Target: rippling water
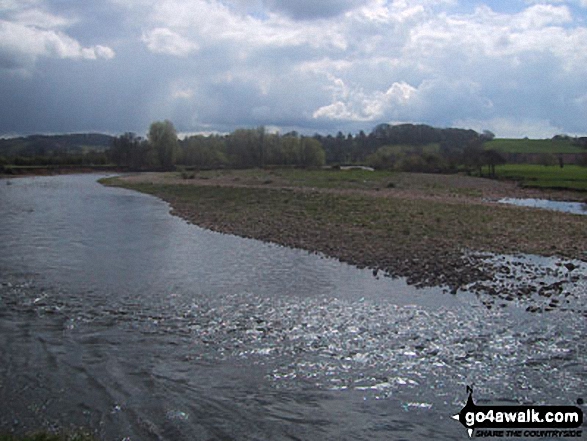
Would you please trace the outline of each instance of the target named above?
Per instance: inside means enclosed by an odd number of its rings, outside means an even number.
[[[466,398],[465,385],[474,383],[478,400],[512,403],[573,404],[585,391],[587,347],[585,317],[571,310],[529,315],[521,304],[487,309],[480,300],[466,293],[444,294],[441,289],[415,290],[402,281],[381,277],[319,256],[199,229],[169,215],[168,205],[154,198],[125,190],[101,187],[93,175],[15,179],[12,186],[0,185],[0,346],[3,358],[0,367],[0,432],[75,426],[89,427],[104,439],[253,439],[465,439],[467,433],[449,416],[460,411]]]

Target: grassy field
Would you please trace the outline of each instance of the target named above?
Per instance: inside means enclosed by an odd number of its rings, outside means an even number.
[[[581,147],[572,145],[571,141],[544,139],[515,139],[497,138],[484,144],[485,149],[491,149],[508,153],[550,153],[554,154],[563,153],[586,153],[587,151]]]
[[[525,164],[508,164],[496,167],[496,174],[499,179],[511,179],[519,181],[522,186],[527,187],[559,189],[568,189],[582,191],[587,191],[587,168],[573,165],[568,165],[563,168],[556,166],[548,166]]]
[[[300,187],[329,188],[353,188],[372,189],[384,187],[394,183],[397,179],[398,174],[390,171],[371,171],[358,169],[348,170],[322,169],[304,169],[291,168],[287,169],[262,170],[256,169],[237,171],[230,170],[204,173],[202,171],[200,176],[220,177],[218,176],[232,177],[235,183],[241,182],[247,184],[259,183],[266,184],[278,183],[284,185]]]
[[[195,183],[215,182],[238,186],[275,186],[306,187],[320,189],[373,190],[382,190],[393,189],[409,191],[416,191],[430,195],[455,195],[494,198],[494,194],[488,194],[488,190],[501,187],[496,180],[470,178],[456,174],[442,175],[407,173],[383,170],[371,171],[356,169],[352,170],[277,168],[276,169],[214,170],[190,172]],[[523,164],[509,164],[496,167],[496,173],[504,188],[503,180],[518,181],[523,188],[534,188],[568,190],[580,192],[587,190],[587,168],[573,165],[568,165],[564,167]],[[183,173],[167,173],[157,180],[167,183],[177,183]],[[584,197],[568,194],[569,198],[583,200]],[[512,191],[512,185],[508,189],[499,191]],[[185,183],[191,183],[187,179]]]

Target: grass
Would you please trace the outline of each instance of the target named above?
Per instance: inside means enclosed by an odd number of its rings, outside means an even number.
[[[397,174],[387,171],[371,171],[358,169],[346,170],[322,170],[282,169],[273,172],[275,176],[288,182],[290,185],[303,187],[326,188],[346,188],[369,189],[385,187],[391,182],[393,182]]]
[[[550,153],[554,154],[565,153],[586,153],[587,151],[579,146],[572,145],[571,141],[544,139],[540,140],[530,139],[502,139],[498,138],[484,144],[485,149],[492,149],[508,153]]]
[[[572,190],[587,191],[587,168],[573,165],[568,165],[563,168],[556,166],[547,166],[528,164],[508,164],[496,167],[496,174],[498,178],[510,179],[520,181],[522,186],[527,187],[558,189],[567,189]]]
[[[197,171],[193,177],[197,180],[209,180],[222,179],[237,185],[266,185],[270,184],[297,187],[328,188],[369,189],[384,188],[397,180],[398,174],[390,171],[372,171],[357,169],[348,170],[322,169],[274,168],[274,169],[216,170]],[[168,180],[182,177],[182,172],[165,175]]]

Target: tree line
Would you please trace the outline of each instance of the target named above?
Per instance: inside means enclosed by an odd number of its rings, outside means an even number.
[[[85,134],[47,135],[33,135],[24,137],[0,138],[0,166],[7,165],[29,166],[33,165],[40,166],[84,165],[102,165],[110,162],[105,151],[110,148],[114,137],[108,135],[92,133]]]
[[[325,136],[315,135],[325,148],[327,163],[363,163],[378,169],[388,169],[405,171],[442,173],[455,172],[463,167],[468,171],[476,170],[480,175],[484,166],[488,167],[490,174],[494,174],[496,165],[505,163],[503,156],[497,151],[484,149],[483,143],[494,139],[495,135],[489,131],[485,131],[481,134],[473,130],[453,128],[437,128],[423,124],[401,124],[397,125],[379,124],[367,135],[363,130],[354,136],[349,133],[346,137],[341,131],[335,136],[329,135]]]
[[[463,170],[482,174],[484,167],[493,175],[497,165],[505,163],[503,155],[497,151],[488,149],[483,145],[494,138],[493,133],[454,128],[437,128],[423,124],[378,124],[369,133],[347,134],[303,136],[294,131],[283,134],[269,132],[263,127],[236,130],[228,134],[195,135],[180,140],[172,123],[168,120],[152,122],[146,138],[129,132],[116,137],[97,134],[63,135],[44,136],[36,135],[24,138],[0,139],[0,165],[45,165],[49,166],[110,164],[137,170],[156,169],[169,170],[179,166],[198,168],[242,168],[276,166],[310,166],[356,164],[370,165],[375,168],[408,171],[445,173]],[[587,148],[587,138],[571,138],[565,135],[556,135],[553,140],[562,139]],[[540,163],[549,165],[553,162],[553,155],[540,156]]]
[[[178,139],[176,130],[171,122],[167,121],[151,123],[147,140],[132,133],[126,133],[113,140],[109,154],[113,163],[135,169],[150,168],[170,169],[177,165],[201,168],[219,168],[223,167],[246,168],[272,166],[320,166],[325,164],[325,153],[320,142],[312,137],[301,136],[293,131],[283,135],[267,132],[264,127],[249,129],[238,129],[227,135],[201,135],[189,136],[182,140]]]
[[[493,138],[492,132],[478,133],[472,130],[456,129],[440,129],[425,125],[403,124],[399,125],[379,124],[367,135],[363,130],[354,136],[350,133],[346,136],[339,132],[336,136],[316,134],[312,136],[302,136],[295,131],[284,134],[269,133],[262,127],[251,129],[238,129],[227,135],[194,135],[179,141],[174,125],[168,120],[152,123],[146,140],[132,133],[126,133],[115,139],[109,152],[112,162],[135,169],[154,168],[169,169],[177,165],[201,168],[215,168],[226,167],[243,168],[273,166],[313,166],[362,163],[371,165],[376,168],[395,168],[412,171],[446,172],[455,169],[460,163],[478,167],[482,164],[498,164],[502,159],[497,152],[483,152],[482,143]],[[430,144],[438,144],[438,152],[423,152],[422,147]],[[398,152],[390,147],[397,145],[413,146],[413,150]]]

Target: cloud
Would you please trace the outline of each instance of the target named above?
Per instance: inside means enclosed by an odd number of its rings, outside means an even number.
[[[389,34],[390,38],[375,42],[374,47],[360,59],[344,62],[336,60],[313,64],[314,70],[335,73],[339,85],[343,84],[327,103],[318,107],[312,115],[316,118],[343,121],[420,120],[449,125],[466,119],[467,115],[490,120],[500,113],[505,115],[526,114],[529,120],[544,121],[544,112],[551,112],[555,106],[564,115],[574,106],[574,94],[587,89],[575,82],[587,71],[587,45],[579,41],[587,41],[586,28],[572,24],[573,18],[567,6],[533,5],[515,14],[498,13],[485,6],[477,8],[470,14],[434,14],[424,9],[416,22],[401,26]],[[388,78],[388,84],[376,81],[376,77]],[[571,89],[560,88],[556,85],[575,84]],[[567,116],[567,124],[576,121],[576,117]],[[541,126],[561,128],[560,123]],[[392,48],[385,50],[388,41],[393,41]],[[393,20],[394,14],[388,14],[386,20]],[[333,85],[325,85],[325,89],[332,90]],[[374,21],[383,17],[382,12]],[[384,52],[390,55],[386,60]]]
[[[20,10],[13,14],[14,21],[24,26],[42,29],[49,29],[64,28],[74,23],[74,20],[58,16],[36,8],[32,8],[30,9]]]
[[[111,48],[103,45],[83,46],[75,39],[65,33],[63,30],[75,23],[72,19],[55,15],[36,7],[40,2],[33,1],[18,3],[11,1],[5,1],[0,6],[0,11],[6,18],[0,18],[0,69],[16,70],[26,72],[41,57],[48,57],[64,59],[86,59],[91,60],[112,58],[116,55]]]
[[[156,28],[143,34],[142,39],[150,50],[156,53],[168,54],[178,56],[186,56],[198,49],[198,44],[183,37],[177,33],[166,28]]]
[[[570,22],[572,18],[570,11],[567,6],[555,6],[542,4],[538,4],[527,9],[518,15],[517,19],[514,23],[523,29],[542,28],[546,26],[559,25],[563,25]]]
[[[567,3],[571,5],[576,5],[582,7],[587,7],[587,0],[525,0],[525,3],[530,4],[554,4]]]
[[[281,12],[294,19],[299,20],[318,19],[334,17],[338,16],[363,4],[368,3],[364,0],[322,0],[318,1],[312,0],[299,0],[295,1],[287,0],[266,0],[265,4],[272,10]]]
[[[62,102],[63,96],[75,101],[77,110],[101,105],[101,101],[85,107],[83,101],[100,95],[118,103],[109,106],[108,131],[140,130],[153,120],[169,118],[183,131],[210,130],[229,131],[238,126],[263,125],[295,128],[300,131],[367,130],[379,122],[408,121],[447,126],[469,121],[490,129],[511,131],[518,124],[542,134],[545,130],[584,131],[586,117],[587,31],[585,11],[579,7],[582,0],[493,3],[483,2],[470,3],[453,0],[329,0],[320,1],[250,0],[97,0],[90,5],[72,0],[0,0],[0,81],[7,79],[7,69],[29,71],[30,86],[40,84],[51,74],[63,78],[64,89],[38,87],[47,94],[47,102]],[[25,86],[10,91],[4,84],[2,97],[22,102],[23,116],[35,112],[24,108],[32,102]],[[68,59],[112,59],[107,63],[64,63]],[[82,121],[75,115],[63,116],[63,121]],[[140,111],[126,104],[140,100]],[[0,131],[16,129],[0,124]]]
[[[94,60],[100,58],[109,59],[114,57],[114,51],[108,47],[99,45],[84,48],[74,39],[59,31],[41,29],[17,23],[0,20],[0,67],[11,69],[28,67],[34,63],[39,56],[49,57],[79,59],[90,59]]]
[[[277,48],[306,46],[311,49],[330,49],[345,50],[348,46],[348,41],[339,31],[338,26],[311,22],[300,25],[294,20],[282,15],[272,13],[270,9],[266,10],[266,15],[260,16],[241,12],[230,7],[231,3],[225,3],[216,1],[162,0],[153,5],[146,19],[146,25],[151,28],[146,34],[148,36],[159,29],[166,29],[165,33],[181,35],[181,47],[188,42],[197,45],[224,45],[237,46],[241,57],[260,49]],[[149,44],[151,39],[144,39]],[[173,40],[179,39],[174,36]]]
[[[334,101],[331,105],[322,106],[313,113],[313,118],[318,119],[322,118],[338,120],[363,121],[374,121],[385,116],[390,112],[396,112],[398,107],[402,107],[407,108],[418,93],[417,89],[405,82],[396,82],[384,92],[376,91],[370,94],[366,94],[362,90],[350,91],[341,79],[335,77],[334,82]]]
[[[172,98],[177,99],[189,99],[193,98],[194,94],[193,90],[189,88],[177,88],[171,93]]]

